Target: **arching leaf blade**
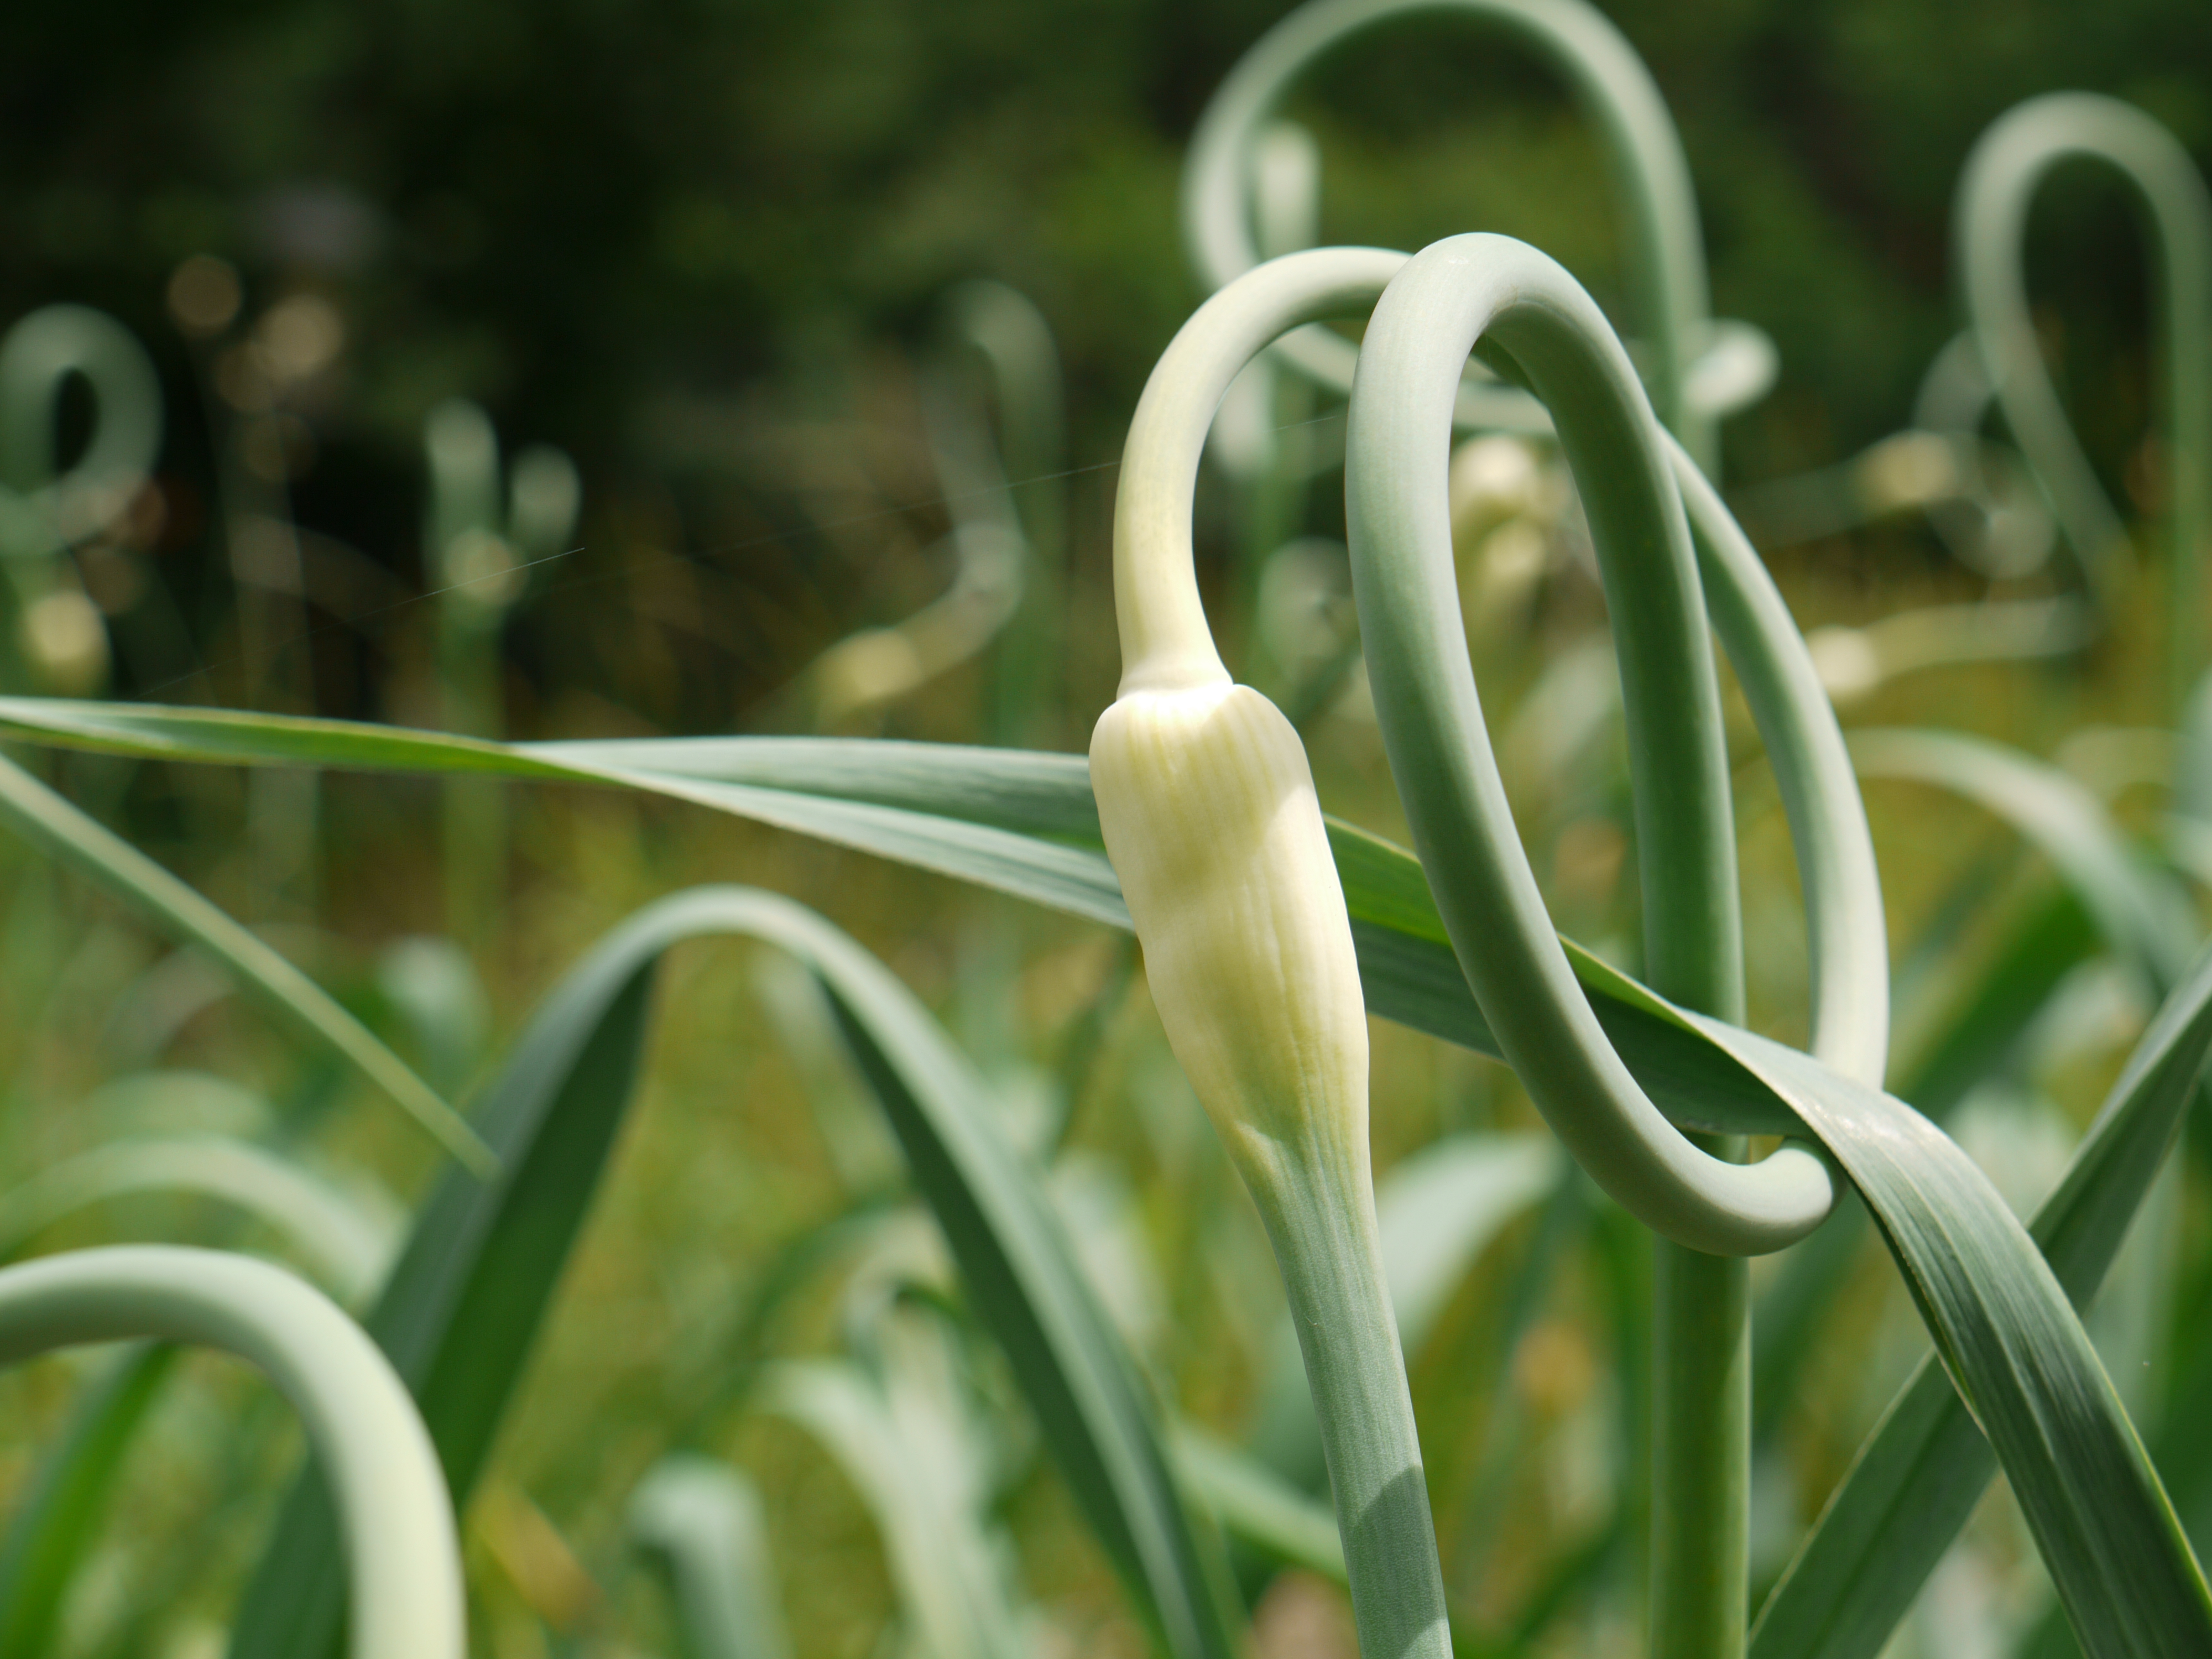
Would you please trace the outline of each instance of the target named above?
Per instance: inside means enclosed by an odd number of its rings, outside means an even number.
[[[1873,1659],[1980,1498],[1997,1462],[1944,1370],[1925,1361],[1886,1413],[1760,1613],[1753,1634],[1753,1659]],[[2078,1307],[2092,1298],[2182,1121],[2212,1042],[2212,956],[2202,958],[2144,1036],[2057,1188],[2039,1209],[2028,1229],[2065,1297]],[[2081,1504],[2112,1504],[2100,1525],[2161,1570],[2160,1582],[2139,1597],[2145,1607],[2202,1595],[2186,1582],[2195,1565],[2139,1446],[2117,1457],[2118,1497],[2082,1486],[2073,1494]],[[2112,1620],[2086,1640],[2091,1652],[2112,1651],[2112,1639],[2143,1640],[2137,1652],[2160,1651],[2159,1636],[2115,1629]],[[2015,1489],[2039,1494],[2048,1480],[2012,1473]],[[2069,1364],[2083,1374],[2094,1353],[2075,1346]],[[2078,1565],[2080,1553],[2069,1548],[2053,1565],[2055,1574]]]
[[[502,1175],[486,1184],[451,1170],[434,1192],[368,1325],[416,1395],[458,1502],[465,1501],[605,1165],[641,1060],[651,969],[668,947],[690,938],[731,935],[768,941],[797,956],[828,988],[966,1279],[977,1313],[1006,1352],[1077,1498],[1146,1614],[1166,1635],[1171,1653],[1224,1659],[1232,1648],[1200,1553],[1127,1358],[1074,1266],[1073,1255],[1030,1174],[994,1119],[983,1085],[913,994],[861,947],[807,909],[773,893],[713,886],[676,894],[637,913],[601,941],[542,1004],[487,1094],[474,1120],[501,1159]],[[295,1490],[234,1631],[234,1659],[327,1652],[339,1615],[334,1531],[311,1475]]]

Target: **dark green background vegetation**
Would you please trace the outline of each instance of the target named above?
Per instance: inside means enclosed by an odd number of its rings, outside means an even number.
[[[990,274],[1032,295],[1058,331],[1072,384],[1073,465],[1109,462],[1153,356],[1198,297],[1178,244],[1174,202],[1184,141],[1222,73],[1285,7],[1225,3],[659,4],[477,3],[21,6],[0,30],[0,316],[64,296],[111,308],[156,347],[173,397],[165,572],[212,630],[227,605],[204,501],[204,425],[161,289],[179,259],[212,251],[246,275],[249,311],[302,286],[331,297],[349,325],[342,374],[307,410],[317,456],[294,488],[299,519],[416,581],[422,415],[453,392],[484,401],[510,441],[555,441],[578,456],[586,481],[586,550],[546,575],[511,625],[517,713],[576,689],[663,730],[726,729],[839,633],[908,606],[928,580],[877,568],[862,533],[823,523],[928,501],[908,374],[950,282]],[[1683,131],[1707,226],[1717,311],[1767,328],[1784,362],[1778,392],[1730,429],[1731,474],[1740,482],[1838,458],[1903,423],[1921,368],[1954,325],[1946,219],[1957,167],[1982,126],[2021,96],[2069,85],[2136,100],[2212,161],[2212,10],[2184,0],[2094,5],[1640,2],[1608,9],[1650,66]],[[1324,139],[1324,234],[1412,247],[1460,229],[1494,227],[1536,240],[1613,301],[1612,213],[1591,143],[1558,88],[1474,26],[1428,19],[1386,30],[1310,80],[1297,110]],[[2099,178],[2063,179],[2038,210],[2032,270],[2090,450],[2118,483],[2145,423],[2143,257],[2118,193]],[[369,657],[318,672],[328,713],[385,714],[380,658],[404,651],[405,611],[354,627]],[[613,613],[632,610],[669,657],[678,672],[653,674],[612,641]],[[1078,561],[1096,573],[1109,472],[1085,476]],[[895,520],[926,539],[943,520],[924,504]],[[1936,559],[1916,533],[1883,556]]]

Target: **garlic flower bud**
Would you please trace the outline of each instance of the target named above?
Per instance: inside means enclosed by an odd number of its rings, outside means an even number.
[[[1170,1046],[1232,1155],[1255,1185],[1286,1146],[1308,1146],[1365,1162],[1368,1048],[1363,993],[1345,903],[1304,746],[1287,719],[1263,696],[1223,677],[1209,684],[1125,693],[1099,720],[1091,746],[1091,776],[1107,846],[1146,952],[1146,969]]]

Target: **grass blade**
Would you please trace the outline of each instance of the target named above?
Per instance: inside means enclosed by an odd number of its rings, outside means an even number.
[[[124,1458],[180,1352],[172,1344],[138,1345],[118,1358],[76,1403],[61,1437],[47,1452],[31,1479],[0,1546],[0,1654],[30,1656],[56,1651],[65,1594],[99,1537]]]
[[[41,850],[94,879],[181,942],[198,945],[229,970],[268,1012],[307,1039],[329,1048],[413,1115],[450,1152],[479,1173],[489,1172],[489,1153],[468,1125],[421,1079],[349,1014],[285,958],[185,884],[5,758],[0,757],[0,818]]]
[[[2130,855],[2126,838],[2094,795],[2076,780],[2056,768],[1985,739],[1948,732],[1861,729],[1848,740],[1860,776],[1909,780],[1953,791],[2002,818],[2052,862],[2113,950],[2139,966],[2160,996],[2173,987],[2193,956],[2193,938],[2180,919],[2191,913],[2184,896]]]

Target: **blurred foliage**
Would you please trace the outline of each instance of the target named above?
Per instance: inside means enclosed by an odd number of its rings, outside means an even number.
[[[949,509],[923,421],[945,292],[990,276],[1034,300],[1066,370],[1072,530],[1062,696],[1037,714],[1032,741],[1080,748],[1115,672],[1105,532],[1121,436],[1158,353],[1199,300],[1178,238],[1182,148],[1233,61],[1288,7],[1249,0],[616,4],[605,0],[19,7],[0,32],[0,325],[57,299],[122,318],[153,349],[169,400],[158,493],[75,556],[117,647],[115,693],[434,724],[441,720],[423,548],[426,416],[452,397],[490,412],[504,451],[550,442],[575,457],[583,515],[503,623],[505,726],[517,738],[765,729],[793,720],[782,692],[834,641],[902,617],[943,590]],[[836,1340],[841,1260],[780,1304],[764,1334],[744,1325],[779,1254],[851,1203],[850,1152],[735,951],[686,949],[662,993],[634,1121],[471,1519],[488,1651],[547,1651],[538,1632],[655,1628],[659,1606],[622,1577],[621,1511],[672,1427],[741,1458],[768,1492],[791,1620],[805,1654],[866,1652],[892,1615],[868,1520],[796,1431],[717,1414],[732,1367]],[[1960,326],[1948,246],[1951,188],[1968,148],[2015,101],[2058,86],[2141,104],[2212,168],[2212,11],[2199,1],[1650,0],[1605,8],[1649,64],[1682,131],[1708,230],[1716,310],[1770,332],[1781,349],[1773,396],[1730,423],[1729,481],[1828,465],[1904,425],[1929,358]],[[1279,1294],[1263,1239],[1161,1042],[1097,931],[768,830],[596,791],[515,787],[512,866],[495,935],[477,950],[501,1032],[614,921],[677,885],[734,876],[818,904],[879,952],[1013,1094],[1088,1041],[1072,1142],[1124,1175],[1163,1283],[1148,1360],[1194,1421],[1225,1428],[1250,1405]],[[1577,1211],[1575,1191],[1506,1231],[1413,1376],[1454,1589],[1486,1620],[1537,1598],[1547,1548],[1586,1541],[1628,1583],[1635,1252]],[[34,1170],[129,1120],[94,1091],[114,1073],[155,1061],[251,1081],[283,1141],[414,1194],[430,1155],[129,917],[0,843],[0,1162]],[[1411,21],[1370,37],[1309,79],[1290,111],[1318,136],[1324,239],[1416,246],[1480,227],[1524,235],[1561,258],[1619,315],[1613,209],[1589,137],[1564,94],[1475,27]],[[325,777],[313,867],[273,878],[237,772],[50,756],[37,763],[71,796],[252,921],[414,1060],[378,972],[384,948],[442,927],[433,786],[419,780]],[[161,1410],[132,1506],[82,1600],[226,1619],[280,1491],[290,1442],[269,1401],[200,1358]],[[2073,169],[2038,202],[2028,255],[2046,349],[2114,499],[2142,515],[2154,496],[2142,242],[2110,180]],[[2006,833],[1972,809],[1891,784],[1870,799],[1894,937],[1972,970],[2049,895]],[[1816,1368],[1760,1501],[1763,1579],[1919,1351],[1887,1262],[1863,1253],[1844,1294],[1856,1364]],[[2043,750],[2083,716],[2142,718],[2156,675],[2130,655],[2152,630],[2139,617],[2077,665],[1950,671],[1877,692],[1853,712],[2004,734]],[[1595,943],[1633,933],[1617,737],[1534,795],[1525,826],[1563,926]],[[1917,519],[1794,549],[1776,562],[1808,627],[1979,592]],[[1376,1030],[1379,1169],[1444,1133],[1534,1121],[1504,1070],[1399,1028]],[[1138,1637],[1069,1498],[1039,1463],[1002,1498],[1025,1579],[1088,1651],[1136,1651]],[[1755,1024],[1802,1030],[1804,939],[1771,780],[1740,779]],[[1477,666],[1506,710],[1599,623],[1595,585],[1565,571],[1484,641]],[[241,668],[241,515],[297,523],[308,590],[264,685]],[[1328,803],[1388,834],[1401,826],[1371,723],[1317,722],[1310,746]],[[0,1445],[1,1491],[87,1374],[74,1360],[0,1379],[23,1433]],[[975,673],[959,670],[868,728],[974,738]],[[2085,1040],[2048,1120],[2086,1115],[2142,1012],[2129,1006]],[[1227,490],[1201,483],[1200,554],[1218,580],[1237,539]],[[1575,1597],[1571,1651],[1627,1621],[1617,1596]],[[1978,1533],[1995,1558],[2027,1555],[2011,1511],[1989,1505]],[[1304,529],[1340,526],[1333,477],[1308,491]],[[125,1620],[80,1617],[126,1652],[145,1634]],[[1497,1400],[1466,1408],[1470,1368],[1501,1379]]]
[[[343,319],[344,350],[289,398],[308,435],[287,462],[299,520],[412,584],[418,572],[419,423],[447,396],[479,398],[511,442],[551,441],[576,455],[589,485],[583,544],[514,619],[511,647],[530,703],[580,690],[663,730],[726,727],[843,631],[911,606],[879,550],[931,540],[944,525],[916,443],[908,365],[936,337],[938,296],[955,279],[988,273],[1030,293],[1057,330],[1068,367],[1076,464],[1109,463],[1143,374],[1195,298],[1176,237],[1181,144],[1225,68],[1282,9],[1260,4],[1018,3],[617,6],[485,1],[461,7],[319,3],[35,8],[10,21],[0,84],[11,118],[0,141],[0,316],[64,295],[113,310],[161,352],[173,400],[163,572],[200,623],[222,608],[205,418],[161,295],[180,260],[213,252],[244,272],[247,323],[300,291],[325,295]],[[2212,160],[2212,14],[2174,1],[2105,6],[1730,3],[1613,7],[1681,124],[1707,224],[1717,310],[1767,328],[1783,352],[1779,391],[1730,431],[1735,473],[1750,479],[1832,459],[1900,425],[1922,368],[1956,325],[1947,273],[1949,190],[1972,137],[2014,100],[2063,85],[2131,98]],[[1324,138],[1324,237],[1409,246],[1474,226],[1526,235],[1612,297],[1612,218],[1592,147],[1559,90],[1467,23],[1431,17],[1381,31],[1312,76],[1295,108]],[[2030,269],[2091,455],[2122,484],[2145,419],[2143,256],[2108,181],[2065,179],[2039,210]],[[315,684],[327,712],[410,715],[343,638],[324,650]],[[404,611],[340,631],[386,659],[410,650]],[[1106,477],[1086,476],[1081,554],[1096,580]]]

